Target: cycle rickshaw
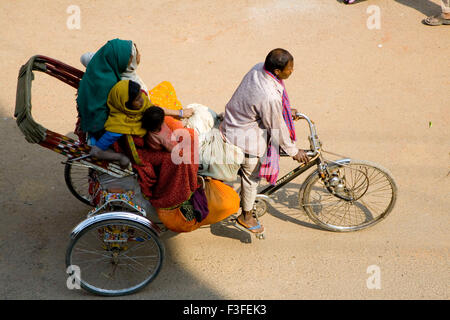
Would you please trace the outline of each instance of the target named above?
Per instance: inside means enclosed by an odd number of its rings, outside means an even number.
[[[159,237],[165,228],[150,218],[151,204],[139,197],[139,188],[136,184],[136,174],[131,170],[123,169],[117,164],[94,159],[89,156],[90,147],[82,138],[74,139],[47,129],[35,122],[31,114],[31,84],[34,77],[33,71],[43,72],[77,89],[84,72],[57,60],[37,54],[21,67],[18,80],[15,115],[17,124],[28,142],[38,144],[66,157],[64,175],[69,190],[77,199],[88,205],[97,204],[71,232],[66,257],[66,267],[79,266],[81,273],[76,275],[81,287],[96,294],[107,296],[116,296],[134,293],[149,284],[160,272],[164,257],[164,247]],[[307,152],[311,159],[306,165],[302,164],[279,179],[275,185],[264,188],[257,196],[254,209],[255,217],[259,218],[266,212],[273,193],[313,166],[318,166],[305,180],[299,191],[299,203],[311,220],[327,230],[343,232],[360,230],[372,226],[385,218],[392,210],[396,202],[397,188],[390,172],[374,163],[343,158],[335,161],[324,160],[323,151],[314,124],[306,115],[297,114],[308,122],[310,133],[309,139],[311,150]]]

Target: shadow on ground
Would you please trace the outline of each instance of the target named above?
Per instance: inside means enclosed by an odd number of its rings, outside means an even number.
[[[441,12],[441,6],[429,0],[424,1],[422,0],[394,0],[397,2],[404,5],[414,9],[422,13],[426,16],[428,16],[438,14]]]
[[[301,176],[292,181],[270,196],[274,200],[272,204],[268,203],[266,215],[270,215],[280,220],[298,225],[304,227],[325,231],[310,220],[299,204],[299,195],[298,193],[302,185],[300,182],[313,171],[308,171]],[[237,229],[231,219],[236,218],[238,214],[237,214],[225,220],[210,226],[211,233],[217,236],[225,237],[235,239],[245,243],[252,243],[252,235]],[[235,181],[232,185],[239,194],[240,191],[239,182]],[[262,186],[258,189],[261,190],[265,188],[264,182],[261,182]],[[262,216],[262,221],[265,219]]]
[[[405,6],[407,6],[420,12],[426,16],[428,16],[438,14],[441,12],[441,6],[437,4],[432,1],[428,0],[422,1],[424,0],[394,0],[397,2]],[[359,4],[364,3],[367,5],[377,5],[377,1],[361,0],[357,0],[352,4],[349,5],[355,5]],[[338,3],[344,4],[344,0],[337,0]]]

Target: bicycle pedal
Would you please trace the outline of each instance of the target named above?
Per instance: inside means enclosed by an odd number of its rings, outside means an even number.
[[[266,233],[262,232],[260,233],[256,233],[255,235],[258,240],[264,240],[266,239],[265,234]]]

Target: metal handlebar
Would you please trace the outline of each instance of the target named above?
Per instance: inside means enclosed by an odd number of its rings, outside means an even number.
[[[319,140],[315,126],[313,121],[308,117],[304,114],[297,112],[295,115],[297,118],[306,120],[308,123],[310,131],[309,142],[310,140],[310,146],[311,150],[307,151],[306,153],[309,157],[313,157],[319,153],[320,152],[321,144]]]

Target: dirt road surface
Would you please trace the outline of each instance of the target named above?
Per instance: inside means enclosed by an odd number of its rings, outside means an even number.
[[[23,0],[0,2],[0,163],[0,299],[103,299],[79,290],[67,289],[64,256],[72,228],[85,218],[89,209],[70,194],[64,183],[62,156],[25,141],[13,118],[17,77],[20,66],[35,54],[47,55],[81,69],[80,55],[87,51],[95,51],[112,38],[131,39],[137,43],[142,55],[139,73],[149,88],[166,79],[173,84],[182,103],[201,103],[221,112],[245,73],[275,47],[287,48],[295,58],[295,71],[286,83],[292,105],[315,120],[324,149],[350,157],[375,162],[390,170],[398,186],[398,203],[388,218],[372,228],[354,233],[334,233],[317,228],[297,205],[297,192],[305,177],[301,176],[273,196],[276,202],[262,219],[268,238],[263,241],[221,223],[184,234],[166,233],[162,237],[167,252],[163,268],[155,281],[138,293],[120,299],[446,299],[450,296],[449,254],[450,172],[450,83],[449,78],[450,26],[428,27],[420,22],[425,16],[440,12],[439,0],[374,0],[347,6],[337,1],[314,0],[152,1]],[[76,115],[74,89],[44,74],[36,73],[33,89],[33,117],[48,129],[67,135],[73,131]],[[381,287],[372,289],[367,284],[370,266],[378,267]],[[299,147],[308,147],[306,123],[298,122],[297,129]],[[294,167],[293,160],[282,159],[282,173]],[[73,4],[80,10],[79,30],[71,10]],[[378,11],[380,19],[378,29],[374,19]]]

